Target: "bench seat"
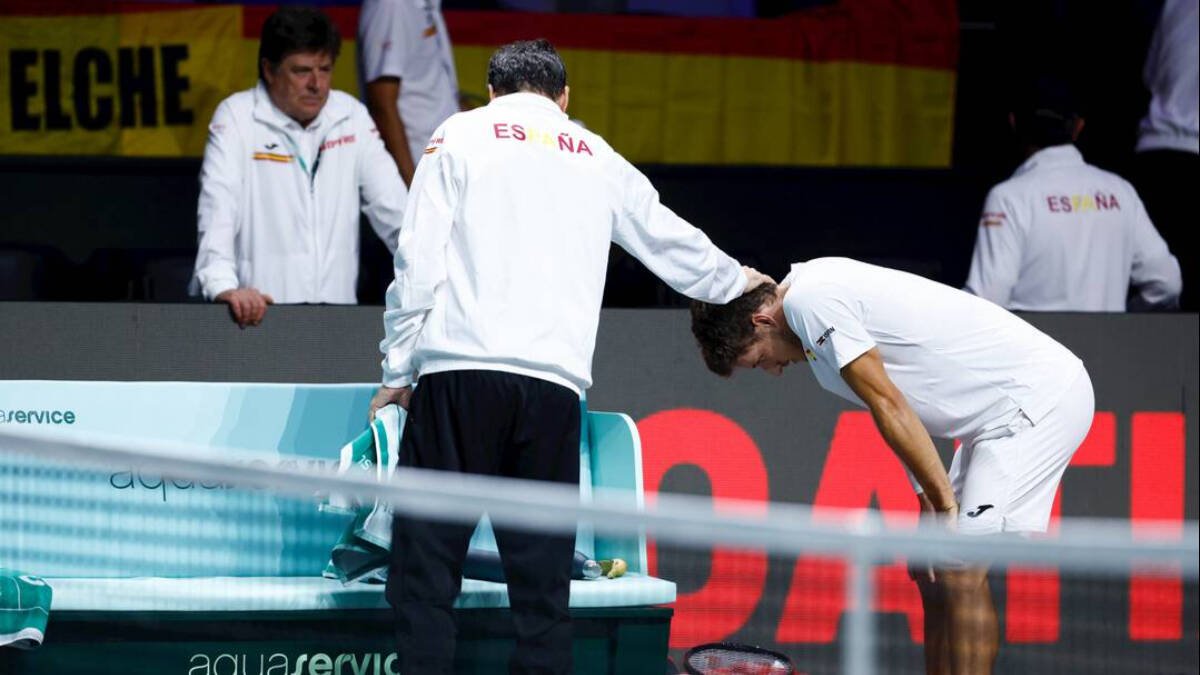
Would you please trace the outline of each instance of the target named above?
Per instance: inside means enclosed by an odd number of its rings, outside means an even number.
[[[206,612],[307,611],[329,609],[387,609],[382,584],[355,583],[344,585],[335,580],[313,577],[233,577],[177,578],[146,577],[140,578],[46,578],[54,591],[53,612],[82,611],[127,612],[187,611]],[[575,608],[623,607],[668,604],[675,601],[675,584],[660,579],[634,574],[615,579],[572,580],[570,607]],[[506,586],[501,583],[464,578],[462,592],[455,606],[464,609],[509,607]]]
[[[350,516],[318,511],[316,499],[299,499],[225,484],[163,479],[130,466],[99,468],[67,466],[36,457],[0,452],[0,559],[6,567],[46,579],[54,592],[43,646],[30,651],[8,650],[0,660],[0,675],[126,675],[135,662],[145,672],[227,673],[232,664],[285,663],[272,671],[292,673],[319,657],[379,665],[379,673],[392,673],[395,659],[391,622],[382,584],[343,583],[322,577],[332,549],[351,521]],[[0,410],[66,411],[73,430],[190,444],[196,452],[237,462],[243,454],[330,469],[338,464],[338,448],[361,432],[374,385],[315,385],[146,382],[0,381]],[[583,675],[660,675],[666,659],[676,584],[649,576],[645,537],[598,536],[587,522],[577,528],[576,549],[595,559],[623,558],[629,571],[623,578],[572,582],[570,600],[577,672]],[[596,490],[639,508],[643,506],[641,451],[636,425],[623,414],[585,410],[580,447],[580,499],[587,502]],[[505,584],[465,578],[457,604],[460,633],[456,672],[474,675],[500,673],[515,643]],[[471,541],[474,548],[495,550],[494,535],[485,517]]]

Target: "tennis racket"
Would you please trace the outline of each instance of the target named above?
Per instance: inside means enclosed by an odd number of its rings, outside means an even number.
[[[685,672],[691,675],[793,675],[795,671],[790,659],[784,654],[756,646],[733,643],[707,643],[692,648],[686,652],[684,659]]]

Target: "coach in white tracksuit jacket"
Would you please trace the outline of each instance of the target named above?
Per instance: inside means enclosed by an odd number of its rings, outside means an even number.
[[[313,44],[284,45],[282,54],[264,55],[262,66],[263,80],[253,89],[233,94],[219,105],[212,119],[202,168],[198,218],[199,244],[192,290],[210,300],[229,302],[240,324],[257,324],[268,302],[355,304],[359,255],[359,213],[364,212],[378,235],[393,253],[407,191],[365,107],[348,94],[330,89],[330,74],[336,51],[336,33],[330,24],[327,33],[313,39],[332,41],[332,46],[308,50]],[[324,17],[317,11],[289,8],[274,14],[264,29],[264,48],[272,43],[267,33],[280,23],[315,15],[318,20],[301,23],[301,30],[318,30]]]
[[[383,347],[383,384],[395,388],[410,385],[420,375],[471,368],[511,372],[555,382],[578,394],[591,385],[591,365],[610,245],[615,241],[679,293],[718,304],[740,296],[747,281],[739,264],[712,244],[708,237],[662,205],[650,181],[597,135],[570,121],[553,99],[539,93],[519,92],[497,97],[488,106],[453,116],[436,131],[418,167],[395,258],[395,282],[388,288]]]
[[[1150,219],[1134,187],[1121,177],[1087,164],[1073,142],[1084,126],[1063,84],[1047,78],[1030,85],[1029,99],[1020,103],[1009,119],[1028,157],[1011,178],[993,187],[986,199],[965,290],[1011,310],[1123,312],[1129,304],[1136,309],[1176,307],[1181,291],[1180,266]]]
[[[1132,289],[1132,305],[1139,307],[1174,307],[1182,290],[1179,264],[1150,220],[1136,191],[1125,179],[1087,164],[1074,146],[1066,144],[1040,150],[1019,167],[1012,178],[994,187],[988,195],[981,220],[966,289],[1011,310],[1124,312]]]
[[[591,365],[610,245],[617,242],[678,292],[720,304],[739,296],[758,276],[715,247],[708,237],[663,206],[649,180],[597,136],[567,119],[566,70],[549,42],[507,44],[493,55],[489,70],[490,105],[450,117],[435,133],[418,164],[395,258],[395,280],[387,293],[382,387],[372,407],[395,401],[410,409],[399,458],[408,466],[578,484],[581,392],[591,384]],[[398,517],[393,535],[393,566],[386,595],[397,611],[399,669],[406,674],[451,672],[454,649],[453,603],[461,582],[461,566],[473,527],[423,523]],[[567,604],[574,537],[537,535],[496,528],[518,641],[509,672],[571,673],[571,636]]]

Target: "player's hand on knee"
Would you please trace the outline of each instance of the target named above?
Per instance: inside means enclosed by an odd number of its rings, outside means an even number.
[[[919,503],[920,519],[921,526],[956,531],[957,527],[958,509],[957,504],[953,504],[948,508],[938,509],[924,492],[916,494]],[[909,575],[917,584],[934,583],[938,581],[935,566],[931,563],[915,563],[908,566]]]
[[[273,304],[273,298],[269,295],[252,288],[240,288],[225,291],[216,296],[215,301],[228,304],[234,320],[241,328],[260,325],[267,311],[267,305]]]
[[[927,494],[923,492],[917,494],[919,504],[921,524],[926,525],[931,524],[941,528],[956,532],[959,510],[958,505],[955,501],[950,501],[940,507],[934,504]]]
[[[370,421],[374,421],[375,415],[380,408],[393,403],[408,411],[410,401],[412,394],[412,387],[408,386],[396,388],[384,386],[381,386],[372,399],[370,403],[368,416]]]
[[[946,508],[938,509],[935,512],[935,519],[938,525],[943,528],[952,531],[957,531],[957,525],[958,521],[959,509],[957,504],[953,504]]]

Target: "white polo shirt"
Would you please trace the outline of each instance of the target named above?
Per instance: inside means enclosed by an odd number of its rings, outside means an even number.
[[[1170,150],[1200,154],[1200,39],[1196,38],[1200,30],[1200,4],[1195,0],[1165,0],[1148,52],[1143,73],[1143,80],[1152,97],[1147,113],[1140,123],[1137,151]]]
[[[965,290],[1012,310],[1124,312],[1131,287],[1138,295],[1137,304],[1153,307],[1176,306],[1182,286],[1179,264],[1150,220],[1133,186],[1118,176],[1087,164],[1075,146],[1068,144],[1041,149],[1020,166],[1011,178],[995,186],[986,199]]]
[[[251,286],[272,296],[276,303],[355,304],[359,259],[360,212],[368,216],[371,225],[390,250],[394,251],[406,198],[406,188],[365,107],[346,92],[332,91],[318,117],[305,128],[274,106],[263,84],[233,95],[220,103],[212,118],[201,171],[198,210],[199,243],[191,292],[211,300],[225,290]]]
[[[441,0],[364,0],[360,14],[357,43],[360,90],[364,97],[367,84],[381,77],[393,77],[401,79],[398,107],[404,125],[414,165],[422,158],[422,153],[437,126],[458,111],[458,81],[449,37],[441,11]]]
[[[409,384],[420,375],[462,369],[499,370],[544,379],[580,392],[591,384],[591,366],[611,243],[617,243],[678,292],[712,303],[726,303],[742,294],[747,281],[738,262],[718,249],[707,236],[662,205],[651,182],[599,136],[574,123],[548,98],[534,93],[514,93],[496,98],[486,106],[450,117],[436,133],[417,168],[395,256],[395,278],[386,295],[383,384],[394,387]]]
[[[865,407],[841,377],[841,369],[873,347],[878,347],[886,372],[903,394],[931,435],[968,441],[1007,425],[1022,411],[1036,426],[1053,408],[1081,371],[1082,362],[1062,345],[1014,315],[992,303],[956,289],[910,274],[843,258],[822,258],[794,265],[783,283],[790,283],[783,305],[787,322],[803,343],[810,366],[823,389]]]

